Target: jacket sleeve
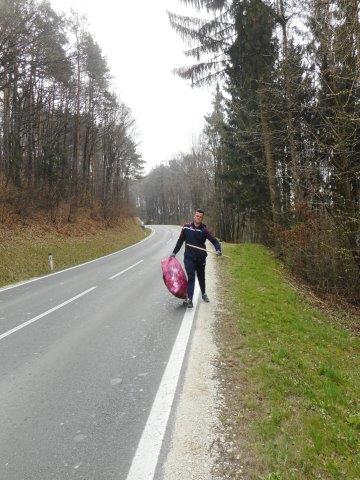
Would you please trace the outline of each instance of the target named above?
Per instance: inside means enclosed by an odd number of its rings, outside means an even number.
[[[213,234],[207,229],[206,230],[206,237],[213,245],[216,251],[220,251],[221,253],[221,246],[220,244]]]
[[[173,252],[173,254],[177,254],[181,248],[182,245],[185,240],[185,235],[184,228],[182,228],[181,232],[178,239],[174,249]]]

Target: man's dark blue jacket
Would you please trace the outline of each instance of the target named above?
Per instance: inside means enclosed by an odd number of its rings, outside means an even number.
[[[196,227],[193,221],[192,223],[188,223],[183,226],[178,240],[173,251],[173,254],[177,254],[181,248],[181,246],[185,240],[185,257],[191,257],[189,258],[199,259],[206,258],[207,254],[206,252],[193,248],[191,248],[188,244],[194,245],[201,248],[205,249],[205,241],[208,240],[212,243],[217,251],[221,251],[221,247],[217,239],[213,235],[207,228],[203,223]]]

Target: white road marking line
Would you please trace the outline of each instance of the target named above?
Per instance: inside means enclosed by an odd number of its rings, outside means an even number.
[[[69,271],[97,261],[114,255],[119,254],[127,250],[136,246],[149,239],[155,234],[156,230],[150,227],[152,232],[149,236],[134,244],[112,253],[74,266],[55,272],[45,275],[38,277],[33,278],[28,280],[4,287],[0,288],[0,293],[7,290],[22,286],[26,284],[56,275]]]
[[[172,406],[187,346],[191,331],[196,310],[197,301],[199,296],[199,286],[196,284],[194,296],[194,308],[186,310],[184,317],[158,390],[154,401],[146,424],[140,440],[126,480],[153,480],[158,460]]]
[[[114,275],[110,277],[109,278],[109,279],[113,279],[121,275],[127,271],[133,268],[144,261],[144,259],[143,259],[129,267]]]
[[[0,335],[0,340],[35,322],[40,319],[49,314],[74,301],[79,298],[97,288],[97,285],[86,290],[66,301],[37,316],[6,332]]]
[[[169,243],[173,240],[174,234],[172,231],[170,239],[165,243],[167,244]]]

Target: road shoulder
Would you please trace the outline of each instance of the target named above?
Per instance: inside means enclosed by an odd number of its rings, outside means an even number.
[[[167,480],[209,480],[213,479],[212,471],[217,457],[216,441],[219,423],[218,416],[218,386],[216,366],[218,352],[215,342],[215,328],[216,318],[215,314],[217,305],[216,290],[217,279],[215,267],[216,259],[209,256],[207,262],[206,278],[207,284],[207,290],[211,303],[204,303],[200,298],[195,327],[188,357],[188,362],[182,389],[175,414],[174,426],[170,442],[170,448],[162,470],[162,479]]]

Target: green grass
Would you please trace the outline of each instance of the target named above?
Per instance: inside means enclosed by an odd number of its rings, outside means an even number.
[[[328,320],[326,314],[310,304],[305,295],[298,292],[285,281],[283,268],[265,247],[253,244],[233,245],[225,245],[225,253],[232,258],[224,264],[224,273],[229,276],[230,292],[234,307],[239,334],[238,353],[246,379],[243,393],[243,405],[252,412],[249,417],[249,438],[244,440],[248,450],[259,459],[259,470],[251,477],[269,480],[290,480],[331,479],[351,480],[360,479],[359,448],[360,423],[359,404],[360,395],[359,380],[359,339],[348,331]]]
[[[93,224],[85,225],[73,229],[67,228],[57,231],[53,228],[46,228],[46,226],[0,231],[0,286],[9,284],[30,278],[49,273],[48,260],[48,252],[53,255],[55,266],[55,271],[93,259],[126,247],[144,238],[150,232],[143,230],[132,221],[126,221],[121,225],[111,228],[97,227]]]

